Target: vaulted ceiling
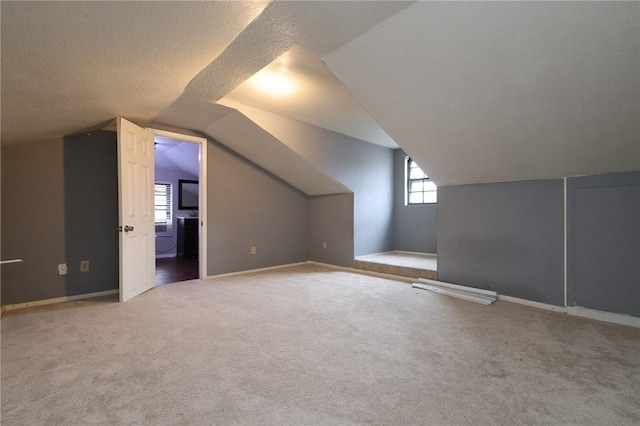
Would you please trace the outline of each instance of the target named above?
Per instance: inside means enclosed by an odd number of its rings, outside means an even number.
[[[440,185],[545,178],[640,169],[640,3],[634,2],[325,2],[262,2],[1,2],[2,144],[39,140],[93,128],[122,115],[144,125],[153,121],[201,131],[220,121],[242,127],[244,118],[215,103],[219,101],[238,102],[375,143],[404,148]],[[317,102],[301,107],[254,97],[243,83],[263,68],[276,65],[289,55],[292,59],[291,71],[335,90],[336,96],[317,96]],[[259,150],[242,153],[257,163],[268,156]]]
[[[419,2],[391,17],[369,32],[324,56],[325,62],[386,131],[441,184],[537,179],[633,170],[640,170],[640,3],[598,2]]]
[[[188,174],[197,179],[200,172],[200,163],[199,158],[200,152],[199,145],[195,143],[191,143],[162,136],[154,135],[155,149],[154,148],[155,159],[155,169],[180,170]]]

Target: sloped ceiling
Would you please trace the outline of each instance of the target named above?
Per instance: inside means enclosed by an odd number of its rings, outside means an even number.
[[[1,2],[1,61],[2,143],[34,140],[77,132],[111,120],[117,116],[124,116],[144,125],[179,97],[193,77],[222,53],[228,46],[267,5],[269,1],[259,0],[248,2],[93,2]]]
[[[295,46],[230,92],[219,102],[229,100],[262,109],[372,143],[391,148],[399,148],[396,144],[376,122],[318,57]]]
[[[204,129],[204,133],[211,136],[216,140],[269,171],[309,195],[323,195],[352,192],[349,189],[313,166],[312,164],[302,158],[293,150],[238,111],[234,110],[232,112]]]
[[[270,4],[222,53],[193,79],[186,88],[182,97],[190,99],[214,103],[287,51],[296,44],[305,50],[320,57],[364,33],[377,24],[402,9],[413,3],[404,1],[275,1]]]
[[[158,168],[172,170],[181,170],[195,178],[198,178],[200,171],[200,152],[199,145],[195,143],[187,142],[159,136],[154,136],[155,148],[155,167]]]
[[[92,128],[121,114],[143,125],[153,121],[198,130],[233,113],[213,104],[295,45],[321,59],[392,139],[419,162],[439,185],[544,178],[640,169],[640,3],[634,2],[313,2],[4,2],[0,2],[2,17],[2,144],[48,138]]]
[[[238,110],[221,105],[195,101],[189,102],[184,100],[164,111],[159,117],[162,123],[178,127],[183,127],[185,123],[185,117],[190,117],[190,128],[202,132],[253,162],[308,195],[312,196],[342,193],[349,193],[351,190],[316,168],[290,148]]]
[[[355,40],[323,57],[327,65],[389,134],[440,185],[549,178],[640,169],[640,2],[419,2],[403,10]]]

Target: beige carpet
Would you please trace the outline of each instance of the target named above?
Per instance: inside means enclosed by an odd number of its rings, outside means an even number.
[[[2,320],[2,425],[170,424],[191,425],[343,425],[356,424],[401,425],[576,424],[585,425],[640,424],[640,330],[558,314],[501,301],[487,307],[410,288],[408,284],[314,266],[299,267],[208,281],[192,281],[161,286],[125,304],[102,301],[81,302],[10,312]]]
[[[426,270],[437,271],[437,254],[395,251],[355,257],[357,260],[372,263],[409,267]]]
[[[424,278],[437,280],[437,256],[432,254],[400,252],[389,252],[356,257],[353,262],[353,267],[356,269],[403,277],[408,277],[413,279]]]

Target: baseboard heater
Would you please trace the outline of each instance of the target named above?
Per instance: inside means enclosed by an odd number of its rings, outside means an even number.
[[[412,287],[429,291],[434,293],[446,295],[457,298],[485,305],[490,305],[497,301],[497,292],[488,290],[479,289],[433,280],[422,278],[418,278],[418,282],[413,284]]]

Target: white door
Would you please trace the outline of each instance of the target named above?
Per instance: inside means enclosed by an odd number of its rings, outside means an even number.
[[[154,287],[155,283],[155,231],[153,198],[154,180],[154,148],[153,135],[148,131],[120,117],[118,117],[118,171],[119,207],[119,262],[120,266],[119,287],[120,301],[124,302]]]

